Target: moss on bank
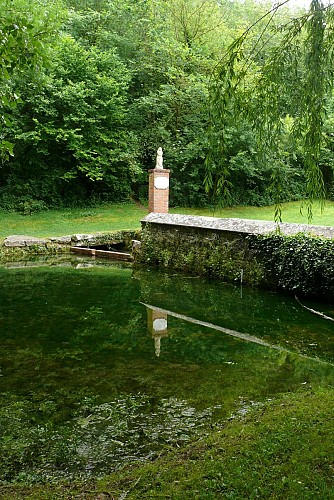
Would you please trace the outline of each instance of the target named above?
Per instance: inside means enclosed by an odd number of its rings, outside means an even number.
[[[183,448],[176,448],[164,453],[158,460],[144,464],[135,464],[99,480],[86,483],[25,486],[21,485],[0,485],[0,497],[5,500],[23,499],[48,500],[77,498],[92,499],[120,498],[135,499],[160,498],[186,499],[243,498],[278,499],[329,499],[334,498],[334,419],[333,414],[334,388],[313,390],[309,388],[296,394],[287,394],[274,401],[270,401],[252,408],[245,416],[233,418],[207,435]]]
[[[177,229],[146,224],[141,236],[142,243],[140,257],[136,260],[141,264],[179,270],[183,272],[205,276],[209,276],[230,282],[236,282],[242,280],[245,284],[256,285],[262,284],[264,269],[254,257],[254,252],[251,252],[245,239],[240,238],[234,239],[227,239],[225,234],[211,231],[199,231],[194,228],[187,228]]]

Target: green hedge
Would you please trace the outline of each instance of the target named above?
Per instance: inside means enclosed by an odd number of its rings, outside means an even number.
[[[258,261],[260,261],[264,269],[266,282],[270,283],[273,282],[280,288],[290,292],[301,293],[305,295],[318,296],[325,297],[332,300],[334,296],[334,240],[310,236],[301,233],[293,236],[286,236],[278,234],[255,236],[248,237],[250,250],[253,251]]]

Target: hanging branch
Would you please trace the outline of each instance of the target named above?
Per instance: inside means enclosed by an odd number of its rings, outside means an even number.
[[[206,171],[205,184],[207,192],[228,198],[233,187],[229,181],[229,167],[225,152],[226,146],[225,130],[229,121],[240,119],[250,124],[258,140],[259,157],[265,162],[269,153],[276,162],[277,168],[272,177],[272,189],[276,204],[276,219],[281,220],[280,205],[283,192],[279,165],[284,165],[284,153],[282,146],[286,132],[283,121],[288,114],[294,121],[292,139],[303,148],[305,155],[306,193],[308,200],[308,218],[312,219],[312,202],[316,199],[323,200],[325,194],[324,183],[319,163],[325,102],[333,83],[333,23],[325,21],[331,20],[332,12],[331,6],[324,7],[319,0],[312,0],[309,12],[279,27],[273,26],[273,18],[279,8],[288,2],[284,1],[271,9],[254,23],[239,37],[230,46],[215,68],[210,91],[210,117],[209,152],[206,159]],[[266,21],[253,46],[248,48],[249,35],[261,21]],[[266,61],[261,67],[255,59],[266,49]],[[276,46],[271,45],[278,39]]]

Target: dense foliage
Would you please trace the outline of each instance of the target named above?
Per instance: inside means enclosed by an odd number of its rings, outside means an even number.
[[[71,206],[103,200],[116,201],[132,197],[143,201],[147,195],[147,169],[154,167],[156,150],[162,145],[165,155],[165,166],[171,169],[171,205],[202,206],[219,202],[234,204],[264,204],[303,197],[310,180],[310,155],[312,144],[292,144],[297,110],[291,105],[294,82],[290,66],[285,67],[279,78],[285,82],[278,102],[261,100],[261,85],[254,94],[258,75],[265,75],[266,60],[284,37],[280,27],[289,24],[294,13],[285,7],[271,22],[276,31],[265,35],[267,17],[256,23],[270,6],[247,0],[243,3],[193,0],[63,0],[62,4],[55,0],[0,0],[2,21],[0,61],[2,70],[0,101],[1,127],[0,207],[29,213],[47,207]],[[212,78],[215,68],[226,69],[221,58],[233,41],[251,24],[255,24],[244,53],[248,54],[247,72],[243,77],[243,90],[224,116],[223,127],[219,120],[220,107],[216,106],[216,116],[212,110]],[[327,117],[320,115],[324,131],[313,149],[324,176],[327,197],[333,196],[333,101],[327,92]],[[252,105],[253,112],[279,110],[280,117],[272,131],[272,142],[264,141],[271,152],[265,158],[259,154],[259,144],[251,114],[240,113],[242,100]],[[297,75],[306,73],[307,59],[303,58]],[[252,40],[267,40],[252,52]],[[299,21],[298,28],[301,39],[306,36]],[[327,74],[322,86],[327,88]],[[279,82],[271,81],[272,89]],[[208,195],[203,184],[210,188]]]
[[[40,68],[45,61],[49,49],[49,45],[53,38],[54,31],[58,25],[58,13],[56,0],[43,3],[33,0],[29,3],[24,0],[1,0],[0,29],[0,67],[1,71],[0,80],[0,149],[1,157],[6,159],[13,154],[13,144],[7,140],[4,130],[11,126],[11,112],[16,109],[16,105],[19,100],[13,80],[17,78],[30,80],[35,75],[40,75]]]
[[[313,296],[326,298],[331,301],[334,296],[334,245],[332,240],[319,237],[314,237],[302,234],[295,236],[284,236],[280,234],[268,235],[252,237],[250,245],[263,265],[269,281],[273,281],[281,288],[287,291]]]
[[[246,119],[253,128],[259,152],[265,165],[271,163],[271,176],[273,196],[277,207],[276,219],[281,220],[280,205],[286,193],[285,178],[290,175],[291,167],[299,153],[299,163],[305,178],[305,194],[308,200],[309,219],[312,217],[312,200],[325,198],[331,188],[324,183],[328,178],[328,164],[322,162],[323,135],[326,112],[332,97],[333,77],[333,13],[330,7],[325,7],[321,0],[312,0],[308,12],[293,19],[277,19],[279,7],[287,3],[276,4],[261,18],[257,20],[232,43],[219,62],[213,79],[211,105],[212,126],[211,141],[213,153],[207,158],[207,187],[227,199],[231,191],[229,179],[230,166],[226,164],[226,149],[228,145],[228,117]]]

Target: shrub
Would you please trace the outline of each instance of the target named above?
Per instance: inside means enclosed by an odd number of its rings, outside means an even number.
[[[279,234],[252,236],[248,238],[249,243],[251,250],[255,252],[256,257],[264,268],[267,282],[276,282],[279,288],[289,291],[301,293],[305,295],[309,295],[326,297],[330,299],[334,297],[334,241],[320,237],[315,237],[301,233],[294,236],[286,236]]]

